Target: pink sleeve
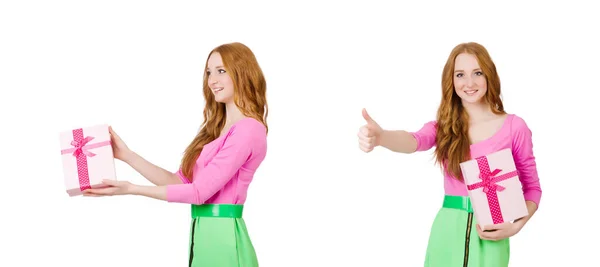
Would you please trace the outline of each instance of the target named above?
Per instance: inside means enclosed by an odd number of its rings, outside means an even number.
[[[525,200],[531,201],[535,202],[538,206],[541,198],[542,192],[537,171],[535,157],[533,151],[532,133],[523,119],[515,115],[511,127],[513,156],[515,160],[516,167],[519,173],[519,177],[523,186],[523,189]]]
[[[435,145],[436,141],[436,135],[437,123],[434,121],[430,121],[422,126],[420,130],[416,132],[410,132],[416,140],[417,144],[417,148],[416,151],[426,151],[430,149]]]
[[[246,162],[251,155],[253,147],[256,143],[257,137],[264,136],[264,128],[258,128],[256,120],[249,123],[243,122],[235,126],[229,132],[223,145],[219,151],[203,169],[198,173],[194,173],[193,179],[192,183],[185,183],[185,179],[183,184],[175,184],[167,186],[167,201],[174,202],[201,205],[227,184],[230,180]]]

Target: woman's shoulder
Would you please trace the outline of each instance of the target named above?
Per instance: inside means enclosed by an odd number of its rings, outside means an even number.
[[[238,140],[245,140],[251,142],[262,142],[266,141],[266,126],[261,122],[253,118],[249,117],[245,117],[234,124],[229,128],[228,136],[236,136]]]
[[[510,126],[511,133],[526,131],[529,131],[529,127],[527,123],[524,118],[516,114],[508,113],[506,119],[508,120],[507,122]]]
[[[513,144],[519,144],[530,140],[532,136],[532,132],[529,126],[524,118],[516,114],[508,114],[506,124],[507,127],[506,134],[510,136],[510,140],[512,140]]]
[[[247,133],[249,132],[252,133],[266,133],[266,128],[264,124],[254,118],[248,117],[244,117],[246,118],[241,119],[237,122],[230,128],[230,132],[233,131],[239,131],[241,130]]]

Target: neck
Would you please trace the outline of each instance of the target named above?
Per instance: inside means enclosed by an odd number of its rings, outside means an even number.
[[[239,109],[235,104],[236,103],[231,102],[226,104],[226,124],[232,124],[245,117]]]
[[[490,117],[491,116],[493,116],[493,112],[491,110],[490,106],[482,101],[481,102],[475,103],[467,103],[463,102],[462,104],[466,111],[469,117],[470,122],[471,121],[478,121],[483,120]]]

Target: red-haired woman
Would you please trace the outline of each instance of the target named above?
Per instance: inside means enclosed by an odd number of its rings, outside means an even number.
[[[206,105],[204,109],[204,120],[201,130],[185,150],[180,169],[174,173],[154,165],[130,150],[116,133],[110,128],[115,158],[124,161],[156,186],[145,186],[135,185],[125,181],[105,181],[110,187],[103,189],[92,189],[85,192],[87,196],[122,195],[127,194],[144,196],[166,201],[191,204],[192,221],[190,237],[189,266],[249,267],[258,266],[256,254],[242,217],[243,206],[245,202],[249,185],[252,181],[254,174],[266,156],[267,146],[266,138],[268,129],[266,121],[268,110],[266,95],[266,82],[261,69],[252,51],[242,43],[229,43],[217,47],[209,54],[205,67],[203,90]]]
[[[363,109],[363,116],[367,122],[359,131],[359,147],[367,153],[377,146],[381,146],[395,152],[406,153],[425,151],[435,147],[436,160],[444,170],[444,183],[445,195],[443,204],[433,223],[426,254],[425,266],[434,267],[474,266],[481,267],[493,266],[495,267],[508,266],[509,258],[509,238],[520,231],[537,209],[542,193],[537,173],[532,141],[532,133],[523,119],[515,114],[506,114],[501,99],[500,81],[494,64],[487,50],[478,43],[464,43],[457,46],[451,51],[443,71],[442,80],[442,98],[435,121],[428,122],[417,132],[383,130]],[[511,148],[522,185],[529,215],[512,223],[508,222],[490,227],[491,231],[482,231],[474,218],[468,195],[459,164],[464,161],[491,153],[505,148]]]

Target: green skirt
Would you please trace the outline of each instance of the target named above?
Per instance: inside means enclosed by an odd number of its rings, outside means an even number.
[[[223,204],[205,204],[203,205],[191,205],[192,218],[189,245],[189,267],[259,267],[254,248],[247,231],[245,223],[242,217],[243,205]]]
[[[458,196],[445,196],[443,205],[436,217],[432,226],[426,253],[425,267],[504,267],[508,266],[510,249],[508,239],[497,241],[481,240],[476,229],[476,220],[473,214],[471,203],[468,197]]]

